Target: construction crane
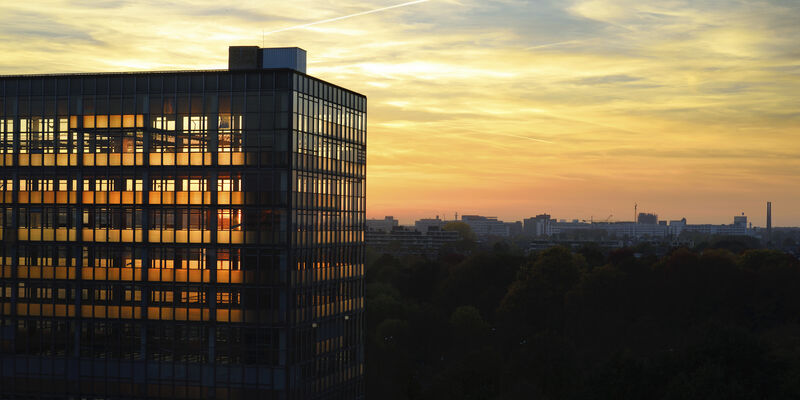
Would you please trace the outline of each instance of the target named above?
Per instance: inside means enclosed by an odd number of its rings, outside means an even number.
[[[613,214],[611,214],[602,222],[607,223],[609,223],[610,222],[612,217],[613,217]]]

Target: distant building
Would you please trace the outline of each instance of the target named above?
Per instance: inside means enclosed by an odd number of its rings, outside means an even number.
[[[415,226],[414,224],[416,230],[422,232],[428,232],[431,228],[435,228],[441,230],[447,222],[437,217],[434,219],[422,219],[415,221]]]
[[[622,238],[626,237],[631,238],[643,238],[647,237],[654,238],[663,238],[669,234],[669,227],[665,225],[655,224],[647,224],[628,222],[615,222],[613,223],[599,223],[593,224],[593,229],[604,230],[611,238]]]
[[[670,220],[668,230],[669,228],[669,234],[674,236],[678,236],[683,230],[686,226],[687,222],[686,218],[682,218],[681,220]]]
[[[510,229],[503,221],[499,221],[496,217],[487,217],[475,215],[462,215],[462,222],[468,224],[479,240],[487,240],[490,236],[505,237],[510,236]]]
[[[568,222],[564,219],[562,219],[557,222],[553,221],[551,224],[550,235],[566,233],[580,231],[587,231],[593,229],[593,224],[585,222],[582,222],[576,219],[575,219],[570,222]]]
[[[410,255],[435,256],[445,245],[459,241],[461,237],[457,231],[449,231],[441,230],[437,227],[432,226],[424,232],[404,227],[396,227],[392,230],[388,231],[378,230],[369,230],[366,234],[366,242],[368,246],[378,251],[390,254],[399,255]]]
[[[528,218],[524,220],[523,230],[525,234],[538,237],[541,236],[550,236],[552,233],[552,228],[551,224],[554,222],[549,214],[540,214],[533,218]]]
[[[520,220],[515,222],[507,222],[505,223],[508,228],[509,234],[510,236],[514,236],[519,235],[523,233],[523,224]]]
[[[658,216],[657,214],[647,213],[639,213],[638,216],[637,222],[640,224],[650,224],[654,225],[658,224]]]
[[[625,246],[625,242],[618,240],[605,240],[601,241],[589,240],[536,240],[531,241],[527,249],[527,253],[532,253],[545,250],[555,246],[562,246],[567,247],[573,250],[577,250],[584,246],[590,245],[591,246],[596,246],[602,249],[608,250],[621,248]]]
[[[399,226],[399,221],[393,218],[393,216],[387,216],[382,219],[367,219],[366,224],[367,230],[377,231],[390,232],[394,229]]]
[[[734,223],[729,225],[723,224],[719,225],[711,224],[694,224],[696,225],[687,224],[683,227],[683,231],[699,233],[709,235],[716,235],[737,236],[750,235],[754,232],[748,228],[746,216],[734,216]]]

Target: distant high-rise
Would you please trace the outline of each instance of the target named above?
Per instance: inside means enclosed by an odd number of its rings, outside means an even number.
[[[305,74],[305,51],[295,48],[266,51],[257,47],[232,47],[229,70],[21,76],[0,76],[0,295],[0,399],[361,399],[364,395],[364,310],[366,97]]]

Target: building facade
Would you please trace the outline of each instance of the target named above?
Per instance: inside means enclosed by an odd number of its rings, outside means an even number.
[[[472,230],[480,241],[488,240],[491,236],[502,237],[506,237],[510,236],[510,230],[508,225],[494,217],[488,217],[476,215],[463,215],[460,220],[468,225],[469,225]]]
[[[304,74],[305,51],[281,48],[282,54],[295,55],[297,63],[283,68],[263,48],[232,48],[230,70],[210,71],[0,77],[0,222],[2,236],[0,278],[0,398],[341,399],[363,398],[364,254],[366,130],[366,97]]]
[[[399,227],[399,221],[395,219],[391,216],[387,216],[383,219],[366,219],[366,227],[368,231],[377,231],[390,232],[395,228]]]

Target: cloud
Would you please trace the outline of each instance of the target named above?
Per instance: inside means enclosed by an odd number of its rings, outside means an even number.
[[[599,85],[620,84],[640,81],[642,78],[621,74],[619,75],[610,75],[590,77],[574,80],[570,82],[578,85]]]
[[[45,13],[26,11],[15,12],[0,14],[0,37],[4,37],[8,40],[12,40],[22,42],[33,40],[56,40],[67,41],[97,45],[103,45],[102,41],[97,39],[87,30],[78,27],[56,22],[51,20],[51,16]]]
[[[793,159],[800,129],[797,96],[800,91],[800,24],[800,3],[793,0],[750,1],[728,0],[501,0],[432,0],[425,3],[266,36],[266,46],[299,46],[308,50],[310,74],[369,95],[369,213],[392,213],[392,209],[460,208],[488,214],[525,216],[547,208],[568,217],[581,210],[599,215],[634,198],[650,197],[651,209],[692,209],[692,215],[717,215],[713,203],[698,209],[694,191],[702,191],[710,203],[730,201],[732,191],[741,190],[741,203],[760,205],[764,197],[789,204],[800,195],[800,169]],[[44,8],[40,2],[5,2],[0,5],[0,73],[66,72],[225,68],[228,45],[261,45],[262,30],[270,31],[399,4],[402,0],[295,1],[291,2],[244,0],[229,4],[213,0],[156,0],[122,1],[48,0]],[[786,219],[800,225],[800,209]]]

